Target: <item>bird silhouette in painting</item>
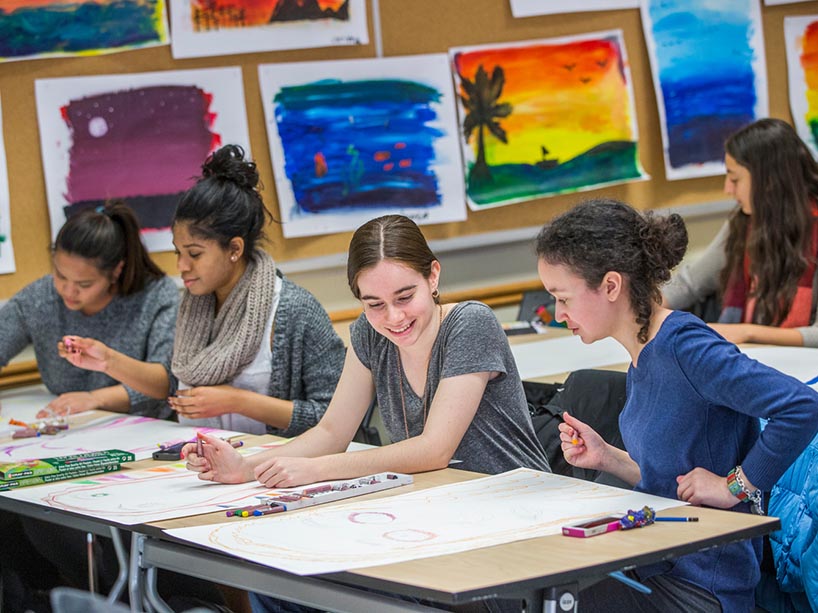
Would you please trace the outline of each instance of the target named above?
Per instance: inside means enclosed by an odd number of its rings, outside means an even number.
[[[570,72],[571,71],[576,67],[576,63],[572,63],[568,64],[565,64],[564,63],[563,68]]]

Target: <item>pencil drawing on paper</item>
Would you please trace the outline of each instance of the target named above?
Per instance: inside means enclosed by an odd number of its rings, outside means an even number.
[[[648,505],[660,510],[679,505],[678,501],[526,469],[518,469],[507,473],[376,500],[360,500],[344,504],[312,508],[290,514],[284,513],[250,522],[231,523],[169,530],[173,536],[266,565],[300,574],[332,572],[447,554],[530,538],[559,533],[562,525],[610,513],[621,513]]]

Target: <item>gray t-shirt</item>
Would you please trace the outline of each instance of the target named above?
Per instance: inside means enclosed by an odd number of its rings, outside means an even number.
[[[86,391],[117,385],[117,381],[103,373],[77,368],[58,355],[57,344],[65,334],[97,339],[112,348],[138,360],[160,363],[169,370],[177,310],[178,292],[171,279],[164,277],[152,281],[141,291],[128,296],[115,296],[107,306],[98,313],[89,316],[68,309],[54,288],[52,276],[47,275],[28,285],[10,299],[0,310],[0,368],[6,364],[29,344],[33,344],[36,360],[43,382],[51,393],[58,394],[75,391]],[[165,400],[153,399],[125,386],[131,402],[130,413],[162,418],[169,416],[171,412]]]
[[[436,390],[441,379],[477,372],[500,372],[497,377],[489,381],[473,420],[460,442],[453,459],[462,461],[452,466],[459,469],[495,474],[521,467],[551,472],[543,450],[535,436],[519,374],[505,334],[491,309],[483,303],[471,301],[456,304],[443,321],[430,358],[426,389],[431,392],[428,404],[430,408]],[[412,389],[399,367],[397,347],[385,337],[375,331],[362,313],[351,329],[351,344],[361,362],[372,372],[379,409],[386,429],[393,441],[405,440],[407,425],[410,437],[420,435],[424,426],[424,402]],[[404,419],[400,388],[403,384],[407,424]]]

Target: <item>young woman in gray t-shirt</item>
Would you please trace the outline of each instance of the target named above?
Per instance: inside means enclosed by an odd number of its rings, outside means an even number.
[[[549,471],[547,460],[534,434],[520,378],[503,331],[488,307],[477,302],[440,305],[438,286],[442,268],[415,223],[403,216],[391,215],[370,221],[356,231],[350,244],[347,271],[350,288],[365,310],[352,329],[352,351],[348,351],[341,379],[325,415],[317,425],[289,443],[260,454],[242,458],[227,442],[207,436],[203,456],[197,455],[195,444],[185,448],[189,469],[200,473],[202,479],[230,483],[258,480],[269,487],[285,487],[388,471],[412,473],[445,468],[454,460],[454,467],[496,474],[520,466]],[[372,400],[377,402],[393,444],[354,453],[344,453]]]

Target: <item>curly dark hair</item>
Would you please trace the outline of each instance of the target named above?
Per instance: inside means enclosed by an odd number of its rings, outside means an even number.
[[[660,286],[670,279],[670,272],[682,259],[687,248],[688,236],[684,222],[678,214],[663,216],[639,212],[622,202],[611,199],[595,199],[583,202],[544,226],[537,237],[536,250],[538,257],[550,264],[565,265],[585,281],[589,288],[599,288],[606,273],[612,271],[618,272],[628,279],[629,297],[636,322],[640,327],[637,337],[642,344],[646,343],[652,313],[655,305],[661,303]]]
[[[730,136],[725,145],[725,151],[740,165],[748,170],[751,178],[751,216],[745,215],[738,206],[730,215],[728,239],[726,245],[727,262],[720,279],[723,294],[733,272],[741,272],[746,252],[749,256],[751,277],[755,283],[752,295],[757,299],[753,316],[754,324],[779,325],[788,315],[801,277],[815,254],[809,252],[813,223],[812,204],[818,197],[818,167],[809,150],[791,126],[782,120],[767,118],[754,122]]]

